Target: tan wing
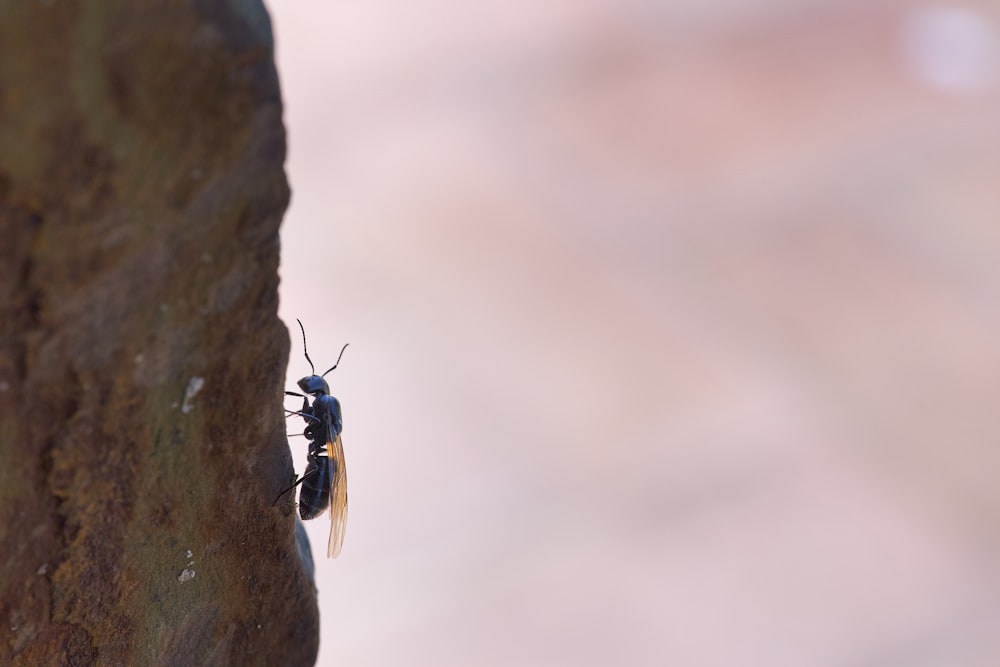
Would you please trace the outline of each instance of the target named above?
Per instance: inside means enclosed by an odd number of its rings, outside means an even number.
[[[328,543],[328,558],[335,558],[340,554],[345,533],[348,511],[346,468],[341,438],[337,433],[332,442],[327,442],[327,454],[331,460],[334,470],[331,483],[330,506],[331,528]]]

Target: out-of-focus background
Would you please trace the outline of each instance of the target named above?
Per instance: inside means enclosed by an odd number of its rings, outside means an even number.
[[[322,560],[328,523],[311,522],[323,623],[321,666],[724,666],[995,667],[1000,661],[1000,6],[994,2],[626,0],[480,1],[271,0],[286,110],[292,204],[283,227],[282,316],[294,335],[289,383],[308,373],[293,319],[306,323],[311,356],[323,370],[351,343],[330,381],[343,406],[352,510],[342,557]],[[303,439],[291,440],[301,467]]]

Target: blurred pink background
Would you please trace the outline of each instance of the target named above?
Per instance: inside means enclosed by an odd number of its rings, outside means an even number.
[[[341,559],[322,559],[329,521],[311,521],[323,626],[320,666],[640,666],[1000,666],[1000,6],[994,2],[621,0],[425,2],[271,0],[290,146],[292,204],[284,223],[281,315],[294,336],[288,386],[308,372],[293,318],[303,318],[316,366],[328,367],[344,342],[352,343],[330,381],[343,406],[352,513]],[[301,470],[305,442],[291,440]]]

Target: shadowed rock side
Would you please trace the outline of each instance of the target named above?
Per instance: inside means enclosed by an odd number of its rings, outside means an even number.
[[[282,166],[285,146],[268,18],[260,2],[0,3],[0,664],[45,665],[309,665],[316,659],[318,626],[315,590],[297,554],[292,503],[272,504],[293,475],[281,405],[289,336],[277,317],[278,225],[289,198]]]

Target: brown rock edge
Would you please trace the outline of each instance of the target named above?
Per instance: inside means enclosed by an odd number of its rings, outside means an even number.
[[[0,3],[0,665],[309,665],[315,661],[318,639],[317,592],[296,551],[292,502],[272,503],[293,476],[281,404],[289,334],[277,317],[278,228],[290,194],[283,171],[285,144],[269,20],[259,1],[94,2],[62,1]]]

